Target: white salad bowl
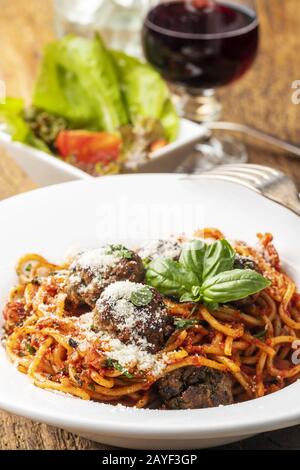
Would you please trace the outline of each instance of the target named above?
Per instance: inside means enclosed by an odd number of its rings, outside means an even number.
[[[254,244],[256,232],[273,232],[284,266],[300,286],[300,254],[299,245],[300,219],[288,210],[241,186],[227,182],[179,175],[124,175],[63,184],[33,191],[7,200],[0,203],[0,302],[4,303],[10,288],[16,281],[14,267],[18,257],[27,252],[37,252],[54,261],[61,261],[69,247],[95,246],[108,241],[120,241],[132,246],[145,239],[168,236],[172,233],[192,233],[195,229],[206,226],[219,228],[231,239],[241,239]],[[243,439],[254,434],[300,424],[300,382],[268,396],[243,403],[208,409],[171,411],[132,409],[86,401],[33,387],[27,376],[17,371],[7,358],[4,348],[0,346],[0,408],[9,412],[66,429],[91,439],[111,445],[145,449],[186,449],[210,447]]]
[[[76,180],[87,179],[94,178],[85,172],[66,162],[52,155],[19,142],[12,141],[9,135],[0,131],[0,145],[4,147],[11,156],[32,180],[35,183],[39,186],[44,186]],[[139,173],[166,172],[172,172],[193,149],[196,143],[203,139],[207,131],[204,127],[191,121],[181,118],[178,138],[173,142],[158,150],[152,154],[149,160],[139,166],[135,171]]]

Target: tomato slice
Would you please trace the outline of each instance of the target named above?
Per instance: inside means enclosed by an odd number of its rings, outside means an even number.
[[[55,142],[55,146],[58,151],[60,156],[64,159],[71,157],[79,163],[88,164],[94,164],[101,163],[105,165],[117,160],[121,153],[122,141],[118,134],[103,132],[93,132],[82,130],[64,130],[59,132]]]

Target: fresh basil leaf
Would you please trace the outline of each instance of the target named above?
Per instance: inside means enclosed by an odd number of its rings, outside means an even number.
[[[209,303],[203,302],[205,306],[209,308],[212,311],[217,311],[219,309],[220,305],[217,303]]]
[[[232,270],[230,271],[222,272],[210,278],[206,279],[201,288],[204,302],[209,304],[212,303],[225,303],[243,299],[264,289],[270,285],[270,281],[255,271],[249,270]]]
[[[147,269],[151,261],[151,258],[147,257],[147,258],[142,259],[143,264],[145,269]]]
[[[147,286],[144,286],[131,294],[130,298],[130,302],[137,307],[141,307],[146,306],[152,301],[153,297],[153,293],[151,289]]]
[[[192,287],[198,285],[199,283],[197,275],[191,271],[189,271],[177,261],[164,258],[160,258],[153,260],[149,265],[146,274],[146,282],[163,294],[179,298],[184,294],[191,291]]]
[[[180,297],[180,301],[181,303],[186,302],[194,302],[196,303],[202,300],[203,295],[202,294],[201,287],[199,286],[193,286],[190,291],[185,293]]]
[[[179,318],[175,318],[174,321],[174,325],[176,329],[187,329],[192,327],[198,324],[200,322],[196,319],[191,319]]]
[[[203,267],[203,263],[206,249],[206,245],[203,241],[199,240],[193,240],[185,244],[184,244],[179,261],[180,263],[186,270],[194,272],[197,276],[198,280],[197,284],[201,283],[202,277]]]
[[[203,274],[203,280],[214,276],[222,272],[229,271],[233,268],[235,257],[235,252],[231,245],[227,241],[223,239],[224,240],[219,240],[207,246],[205,253],[204,259]]]

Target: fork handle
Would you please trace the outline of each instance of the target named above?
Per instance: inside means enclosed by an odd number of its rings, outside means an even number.
[[[266,194],[264,194],[264,196],[273,201],[279,204],[295,213],[296,215],[300,216],[300,201],[299,197],[294,199],[295,198],[286,197],[288,198],[280,197],[279,198]]]
[[[211,130],[224,130],[236,132],[240,132],[251,136],[258,140],[262,141],[286,151],[294,155],[295,157],[300,158],[300,147],[280,139],[272,135],[251,127],[247,125],[238,123],[225,122],[219,121],[211,122],[205,124],[206,127]]]
[[[245,180],[242,184],[241,180],[237,177],[226,175],[215,174],[215,173],[209,171],[198,174],[183,174],[182,178],[212,179],[223,180],[242,185],[253,191],[254,191],[270,200],[271,200],[290,210],[297,215],[300,216],[300,199],[299,195],[296,190],[292,193],[281,191],[276,192],[276,193],[268,191],[261,191],[250,184],[245,183]],[[283,183],[283,187],[285,186]]]

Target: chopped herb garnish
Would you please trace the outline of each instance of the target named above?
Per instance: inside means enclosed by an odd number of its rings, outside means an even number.
[[[144,258],[142,261],[145,268],[147,268],[151,261],[151,258],[147,257],[148,258]]]
[[[97,328],[96,325],[92,324],[90,328],[92,330],[90,331],[97,332]]]
[[[25,346],[27,351],[30,353],[28,354],[34,355],[36,352],[36,348],[33,346],[28,342],[27,342]]]
[[[255,338],[260,339],[264,339],[266,335],[266,331],[264,330],[261,331],[253,335]]]
[[[92,390],[93,391],[95,391],[95,387],[94,382],[93,384],[92,382],[88,384],[88,388]]]
[[[70,338],[68,342],[71,347],[76,349],[78,347],[78,343],[72,338]]]
[[[32,264],[28,264],[25,269],[26,272],[30,272],[32,268]]]
[[[179,318],[175,318],[174,321],[174,325],[176,328],[177,329],[187,329],[192,327],[198,324],[199,323],[198,320],[194,319],[187,319]]]
[[[120,372],[122,372],[123,375],[128,378],[133,378],[133,375],[131,374],[125,369],[122,366],[119,362],[110,358],[108,358],[106,362],[107,367],[112,368]]]
[[[153,297],[153,291],[147,286],[141,288],[136,291],[132,292],[130,299],[130,302],[137,307],[141,307],[146,306],[152,301]]]
[[[78,375],[75,375],[76,382],[77,382],[80,387],[84,386],[83,385],[83,382],[82,381]]]
[[[193,307],[191,311],[191,315],[192,315],[198,310],[199,306],[197,303],[193,306]]]
[[[133,255],[133,252],[129,250],[124,246],[120,244],[112,244],[108,246],[106,250],[106,254],[114,254],[122,258],[128,259],[132,259]]]

